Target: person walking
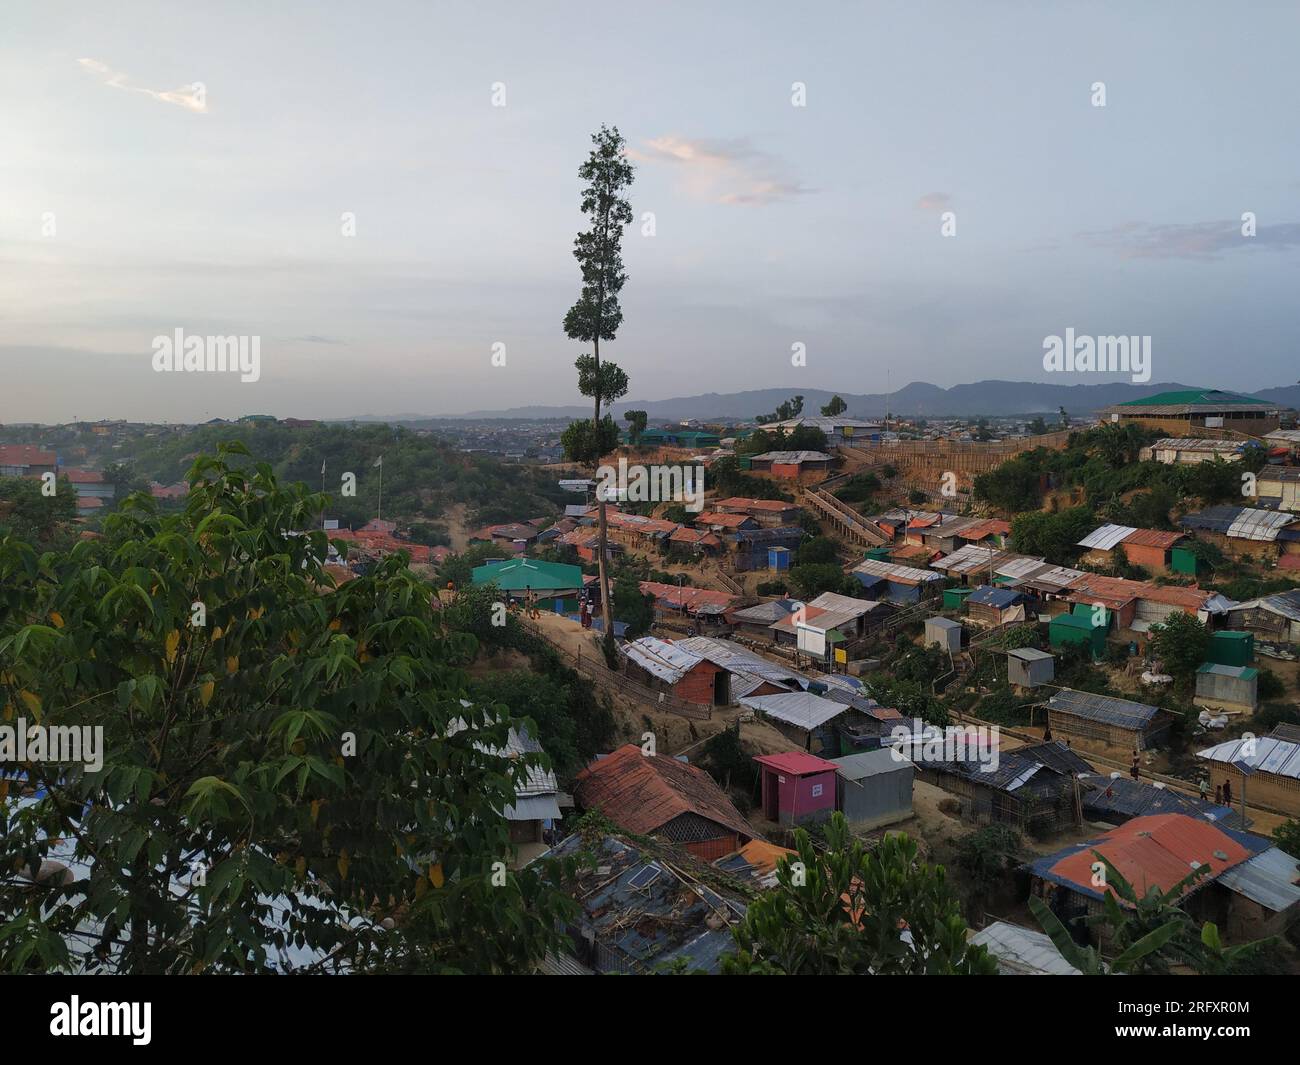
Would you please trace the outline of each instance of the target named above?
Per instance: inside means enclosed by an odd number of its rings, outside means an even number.
[[[1140,776],[1140,770],[1139,753],[1135,748],[1132,759],[1131,768],[1131,776],[1134,781],[1138,781]]]
[[[1223,786],[1223,800],[1225,805],[1230,807],[1232,804],[1232,792],[1230,780],[1225,780]]]

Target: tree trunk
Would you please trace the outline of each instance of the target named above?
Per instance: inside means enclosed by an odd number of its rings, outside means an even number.
[[[607,567],[607,521],[606,502],[604,498],[598,498],[598,579],[602,604],[602,615],[604,631],[604,639],[607,649],[612,649],[614,636]],[[596,393],[593,426],[595,440],[599,441],[601,396],[597,387]],[[599,382],[599,335],[593,345],[597,378]],[[598,455],[597,466],[603,456]]]

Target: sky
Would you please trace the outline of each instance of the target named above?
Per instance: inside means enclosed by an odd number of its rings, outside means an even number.
[[[1300,139],[1296,135],[1300,5],[1175,3],[669,3],[379,2],[62,3],[7,1],[0,33],[0,422],[115,418],[180,422],[257,413],[314,419],[581,403],[572,361],[585,350],[560,325],[580,286],[571,243],[582,224],[578,170],[601,123],[619,126],[636,167],[621,330],[601,351],[629,372],[631,400],[782,386],[882,393],[919,379],[944,386],[993,378],[1094,384],[1127,376],[1043,370],[1044,338],[1064,334],[1151,336],[1152,379],[1247,391],[1296,381],[1300,274]],[[155,371],[154,339],[184,335],[258,337],[260,376]]]

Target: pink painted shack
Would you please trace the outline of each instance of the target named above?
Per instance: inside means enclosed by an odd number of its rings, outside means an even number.
[[[760,765],[762,813],[765,819],[785,825],[791,825],[828,820],[836,807],[836,765],[828,760],[803,752],[788,752],[774,755],[755,756],[754,760]]]

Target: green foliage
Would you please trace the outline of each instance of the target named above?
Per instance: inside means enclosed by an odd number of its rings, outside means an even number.
[[[654,597],[641,591],[637,579],[629,573],[624,572],[619,574],[614,586],[613,605],[613,616],[616,621],[627,623],[626,638],[634,639],[647,633],[654,621]]]
[[[385,518],[435,520],[459,503],[467,506],[471,520],[479,524],[556,513],[574,497],[560,488],[553,473],[530,467],[508,465],[493,457],[463,453],[430,435],[383,424],[292,426],[271,422],[238,425],[204,425],[162,437],[144,436],[127,440],[118,454],[145,479],[170,484],[182,478],[196,454],[214,454],[221,446],[238,439],[249,454],[230,454],[227,460],[239,470],[252,470],[253,455],[270,462],[277,478],[284,483],[300,482],[315,487],[322,485],[321,463],[326,465],[324,516],[338,519],[343,527],[359,527],[377,515],[380,470],[373,464],[383,456],[383,514]],[[356,474],[356,497],[344,497],[340,490],[342,474]],[[320,527],[320,512],[306,527]]]
[[[755,420],[760,424],[792,420],[802,413],[805,398],[801,395],[793,397],[789,400],[783,402],[778,406],[773,414],[765,415],[759,415]]]
[[[711,463],[708,472],[709,480],[720,497],[739,496],[750,498],[778,499],[787,502],[792,502],[793,498],[790,494],[774,486],[772,482],[742,471],[735,456],[728,456]]]
[[[561,436],[561,445],[567,460],[589,466],[595,466],[603,455],[611,454],[619,445],[619,431],[612,417],[606,414],[599,423],[599,435],[596,431],[591,420],[578,420],[570,423]]]
[[[961,838],[957,844],[957,863],[967,876],[977,897],[985,897],[1007,884],[1023,856],[1024,851],[1023,842],[1019,832],[1007,825],[986,825]]]
[[[842,501],[852,504],[865,504],[870,502],[882,487],[882,481],[872,472],[855,475],[842,485],[833,490],[833,494]]]
[[[473,569],[485,564],[491,559],[499,559],[503,557],[503,551],[500,545],[490,542],[477,542],[469,545],[465,550],[447,557],[438,568],[438,576],[441,583],[453,582],[457,589],[466,589],[471,585]]]
[[[793,561],[795,565],[805,565],[827,563],[838,563],[840,545],[836,540],[830,537],[817,536],[804,541],[796,550]]]
[[[526,633],[525,645],[530,652],[530,670],[493,671],[471,683],[471,695],[476,703],[493,707],[515,719],[527,719],[535,725],[535,734],[549,756],[561,781],[570,779],[599,753],[608,750],[615,737],[615,722],[612,707],[607,697],[598,695],[592,683],[565,665],[552,647]]]
[[[598,362],[594,355],[584,354],[577,358],[575,365],[578,370],[579,390],[582,394],[597,399],[600,405],[608,405],[625,395],[628,389],[628,378],[626,372],[610,361]]]
[[[838,563],[817,563],[792,566],[787,578],[803,599],[811,599],[827,591],[843,594],[851,594],[853,590],[861,588],[855,579],[846,575]]]
[[[918,489],[912,489],[908,495],[908,502],[914,506],[923,506],[928,502],[929,498],[925,492]]]
[[[776,580],[767,582],[760,582],[756,588],[756,593],[760,596],[774,596],[783,597],[787,595],[787,584],[782,580]]]
[[[1057,564],[1066,564],[1082,553],[1077,543],[1097,526],[1095,514],[1088,507],[1076,507],[1053,513],[1034,511],[1016,515],[1012,521],[1012,539],[1017,552],[1032,555],[1040,555]]]
[[[648,419],[648,413],[643,410],[626,410],[623,415],[624,420],[628,422],[631,441],[633,445],[639,444],[640,435],[645,431]]]
[[[1151,626],[1149,637],[1149,647],[1153,656],[1161,660],[1166,671],[1177,679],[1189,680],[1206,659],[1210,638],[1208,628],[1195,615],[1179,612],[1171,615],[1164,621]]]
[[[593,149],[579,170],[579,178],[585,182],[580,207],[590,222],[590,228],[578,234],[574,243],[574,255],[579,264],[582,280],[580,296],[564,317],[564,331],[569,338],[599,345],[599,340],[613,340],[623,317],[618,297],[626,281],[621,252],[624,228],[631,223],[633,216],[630,203],[623,194],[633,181],[634,169],[626,156],[626,142],[617,129],[603,126],[592,137]],[[594,396],[597,382],[592,380],[593,391],[583,393]],[[616,398],[601,391],[602,400]]]
[[[715,779],[727,785],[752,792],[758,780],[758,771],[751,754],[746,751],[741,743],[739,721],[733,726],[724,729],[708,739],[701,748],[702,759]]]
[[[42,491],[42,482],[37,479],[0,477],[0,536],[7,534],[42,547],[70,544],[73,535],[71,524],[76,517],[76,493],[66,477],[60,477],[55,481],[54,495],[46,496]]]
[[[1284,696],[1286,692],[1285,682],[1273,671],[1267,668],[1260,668],[1257,686],[1257,695],[1260,700],[1275,700]]]
[[[751,902],[744,921],[733,929],[738,952],[724,959],[724,972],[734,974],[836,975],[993,975],[997,964],[984,947],[969,945],[960,906],[942,867],[919,861],[916,843],[905,835],[889,835],[871,850],[850,834],[843,814],[837,812],[826,827],[826,850],[816,850],[806,829],[795,830],[796,859],[782,858],[777,869],[778,886]],[[911,943],[902,939],[903,928],[909,932]]]
[[[526,972],[557,942],[556,925],[573,912],[543,867],[491,879],[510,850],[509,826],[501,812],[542,756],[501,757],[510,721],[471,702],[464,667],[476,653],[474,637],[446,628],[428,589],[395,557],[335,589],[321,566],[325,534],[291,535],[312,525],[324,501],[301,486],[282,487],[266,463],[246,472],[233,461],[247,453],[234,447],[193,463],[189,498],[179,512],[160,515],[148,497],[134,497],[105,523],[105,539],[42,557],[12,536],[0,541],[0,702],[21,706],[42,724],[103,728],[104,767],[23,765],[47,799],[3,807],[0,868],[38,868],[56,840],[67,839],[90,873],[68,887],[48,881],[8,894],[0,937],[0,966],[9,970],[68,970],[81,932],[94,927],[89,970],[143,973],[256,972],[269,967],[268,951],[295,947],[316,953],[318,971]]]
[[[949,713],[944,704],[932,695],[928,684],[920,681],[898,680],[882,672],[863,678],[863,687],[867,694],[883,706],[897,709],[908,720],[916,719],[938,726],[946,726],[949,722]]]
[[[1300,820],[1292,819],[1285,822],[1275,830],[1272,837],[1277,846],[1300,863]]]
[[[847,403],[837,394],[825,405],[820,408],[822,416],[834,417],[844,412],[847,408]]]

